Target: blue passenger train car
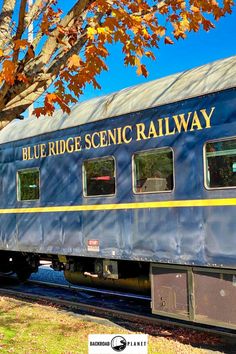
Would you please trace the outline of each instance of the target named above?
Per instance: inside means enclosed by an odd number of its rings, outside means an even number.
[[[54,269],[64,271],[67,279],[72,282],[125,288],[134,291],[152,291],[152,313],[199,322],[215,324],[225,327],[236,328],[236,307],[234,299],[236,295],[236,111],[236,56],[217,62],[78,104],[72,110],[70,116],[58,111],[54,117],[32,118],[13,122],[0,132],[0,167],[1,171],[0,190],[0,270],[4,272],[15,271],[20,278],[25,278],[38,268],[40,259],[50,259]]]

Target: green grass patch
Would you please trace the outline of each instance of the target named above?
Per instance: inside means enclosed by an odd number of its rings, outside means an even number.
[[[5,297],[0,297],[0,353],[33,354],[87,354],[88,350],[88,334],[120,334],[137,333],[137,331],[132,332],[123,327],[118,327],[110,322],[101,324],[101,318],[98,322],[89,321],[87,317],[83,318],[74,315],[68,312],[49,306],[43,306],[38,304],[34,304]],[[154,329],[153,335],[149,335],[149,354],[171,354],[179,353],[183,354],[198,353],[206,353],[205,349],[199,349],[179,342],[174,338],[166,338],[161,335],[159,336]]]

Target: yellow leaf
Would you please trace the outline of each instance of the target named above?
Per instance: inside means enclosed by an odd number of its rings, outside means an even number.
[[[183,18],[180,22],[180,25],[181,29],[186,30],[190,29],[189,28],[189,21],[185,13],[183,16]]]
[[[88,37],[91,39],[93,39],[96,34],[97,34],[97,30],[95,28],[91,27],[90,26],[87,30]]]
[[[106,34],[110,32],[109,28],[107,27],[101,27],[97,28],[97,33],[100,34]]]

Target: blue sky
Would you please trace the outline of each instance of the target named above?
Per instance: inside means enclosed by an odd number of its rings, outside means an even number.
[[[174,73],[179,72],[198,66],[209,63],[216,60],[236,55],[236,6],[233,13],[224,17],[216,23],[216,28],[208,32],[203,31],[189,34],[185,40],[179,40],[173,45],[160,45],[160,49],[155,51],[156,61],[149,60],[147,67],[149,72],[148,78],[137,76],[135,68],[128,68],[123,65],[122,56],[118,47],[113,47],[111,51],[111,55],[107,61],[109,67],[109,71],[102,74],[98,79],[102,87],[102,90],[95,90],[91,87],[87,87],[81,100],[87,99],[120,90],[120,89],[166,76]]]

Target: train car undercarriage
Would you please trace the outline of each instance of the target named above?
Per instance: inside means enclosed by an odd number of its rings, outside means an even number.
[[[37,272],[40,265],[40,261],[46,260],[51,262],[51,268],[57,271],[64,271],[65,278],[72,284],[101,288],[113,289],[143,294],[151,294],[151,303],[152,313],[161,316],[169,317],[227,328],[236,329],[236,306],[234,300],[236,296],[236,269],[185,266],[155,263],[132,261],[103,259],[84,257],[63,256],[1,251],[0,254],[0,272],[5,273],[15,272],[20,281],[25,281],[33,272]]]

